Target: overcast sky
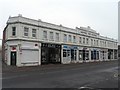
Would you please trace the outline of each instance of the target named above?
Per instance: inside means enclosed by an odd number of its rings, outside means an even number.
[[[22,16],[34,19],[40,19],[43,21],[55,24],[61,24],[64,26],[72,28],[83,26],[84,27],[90,26],[91,28],[95,30],[102,35],[105,36],[113,38],[118,39],[118,1],[120,0],[0,0],[0,38],[2,38],[2,33],[5,26],[9,16],[17,16],[18,14],[22,14]]]

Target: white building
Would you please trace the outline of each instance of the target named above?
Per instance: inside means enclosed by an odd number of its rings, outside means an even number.
[[[120,61],[120,0],[118,3],[118,55]]]
[[[74,29],[62,26],[63,25],[57,25],[41,21],[42,20],[35,20],[23,17],[21,15],[13,17],[9,17],[7,24],[3,32],[3,59],[7,65],[25,66],[38,65],[53,63],[60,63],[64,64],[82,62],[104,61],[105,61],[118,59],[117,58],[117,40],[101,36],[101,35],[94,30],[92,29],[88,26],[87,28],[83,27],[77,27]]]

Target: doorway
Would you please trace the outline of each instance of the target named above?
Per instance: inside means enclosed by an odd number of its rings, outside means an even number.
[[[71,61],[76,61],[76,58],[77,50],[73,49],[71,49]]]
[[[16,66],[16,60],[17,56],[16,58],[16,52],[11,52],[11,65]]]

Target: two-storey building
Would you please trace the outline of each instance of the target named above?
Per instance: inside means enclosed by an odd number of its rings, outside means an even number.
[[[2,43],[3,49],[3,58],[4,62],[8,65],[25,66],[39,65],[53,63],[60,63],[64,64],[82,62],[104,61],[115,60],[117,59],[117,40],[102,36],[94,30],[89,27],[77,27],[74,29],[62,26],[63,25],[57,25],[41,21],[42,20],[35,20],[23,17],[21,15],[13,17],[9,17],[7,24],[3,32],[3,45]]]

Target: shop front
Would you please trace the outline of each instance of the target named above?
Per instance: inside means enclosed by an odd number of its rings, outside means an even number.
[[[83,47],[79,47],[78,50],[79,50],[78,59],[79,62],[83,62]]]
[[[100,60],[99,59],[99,49],[95,48],[92,48],[91,51],[91,60],[96,61]]]
[[[108,50],[106,49],[101,49],[100,52],[100,59],[101,61],[105,61],[108,60]]]
[[[89,48],[84,47],[82,51],[83,53],[83,62],[88,62],[89,60]]]
[[[77,62],[77,46],[75,46],[63,45],[63,63],[65,64],[66,63]]]
[[[41,46],[41,64],[55,64],[59,63],[60,65],[61,61],[61,45],[56,44],[42,43]]]
[[[108,49],[108,59],[111,60],[113,59],[113,49]]]
[[[114,50],[114,59],[117,59],[118,53],[117,55],[118,51],[116,50]]]

